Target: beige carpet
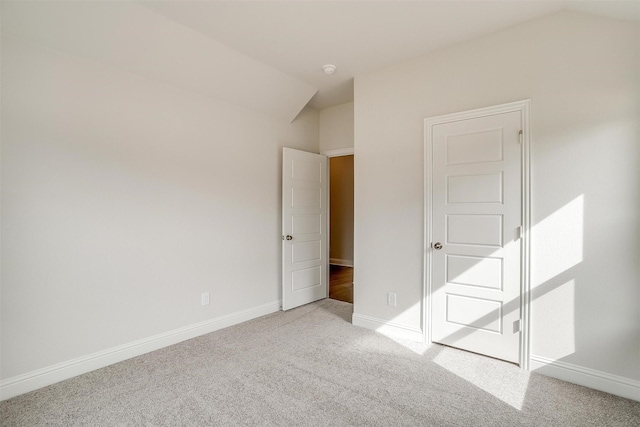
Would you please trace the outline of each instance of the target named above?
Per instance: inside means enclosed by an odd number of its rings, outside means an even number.
[[[404,426],[640,426],[640,403],[520,370],[514,365],[437,345],[429,346],[392,340],[380,334],[350,325],[352,305],[334,300],[324,300],[285,313],[281,312],[194,339],[35,391],[0,403],[1,426],[100,426],[133,425],[156,426],[257,425],[264,426]]]

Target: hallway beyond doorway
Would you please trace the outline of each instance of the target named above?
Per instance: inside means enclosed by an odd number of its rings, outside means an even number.
[[[332,264],[330,267],[330,276],[329,280],[330,284],[329,289],[329,298],[351,303],[353,303],[353,267],[341,266]]]

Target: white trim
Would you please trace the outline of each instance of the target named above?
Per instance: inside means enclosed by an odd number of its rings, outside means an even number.
[[[218,330],[279,311],[281,304],[280,300],[269,303],[180,328],[77,358],[0,381],[0,400],[4,400],[98,369],[153,351]]]
[[[424,227],[423,252],[423,283],[422,298],[423,304],[421,312],[424,335],[423,339],[426,344],[432,343],[432,331],[430,318],[431,314],[431,270],[432,258],[430,248],[431,236],[433,235],[432,228],[432,201],[431,196],[433,193],[431,178],[432,174],[432,145],[431,126],[425,118],[424,125],[424,136],[425,140],[424,147],[424,188],[423,192],[424,196],[424,213],[423,223]]]
[[[348,147],[350,148],[346,148],[331,150],[326,151],[319,153],[329,157],[337,157],[350,155],[354,155],[355,149],[354,151],[354,147]]]
[[[364,315],[354,313],[352,316],[352,323],[353,325],[376,331],[386,335],[408,340],[420,342],[423,342],[423,331],[419,329],[393,322]]]
[[[587,387],[638,401],[640,401],[640,381],[568,363],[540,356],[531,355],[531,370],[538,373]]]
[[[520,112],[523,130],[522,149],[522,212],[523,237],[521,243],[521,329],[519,366],[529,371],[530,350],[530,212],[531,208],[530,199],[530,99],[498,105],[427,118],[424,121],[424,195],[425,207],[424,211],[423,270],[423,307],[422,314],[423,320],[424,340],[427,344],[432,342],[432,335],[430,318],[431,314],[431,253],[430,246],[432,231],[432,220],[431,215],[432,203],[431,199],[432,191],[432,134],[431,130],[434,125],[516,111]]]
[[[520,108],[523,129],[522,146],[522,220],[521,255],[521,323],[520,352],[520,367],[526,370],[530,370],[530,301],[531,291],[530,284],[531,258],[530,254],[531,238],[530,234],[531,226],[531,170],[530,166],[531,150],[530,125],[530,100],[526,100],[516,103]]]
[[[354,264],[353,260],[347,260],[334,258],[330,258],[329,263],[332,265],[336,265],[349,267],[353,267],[355,265]]]

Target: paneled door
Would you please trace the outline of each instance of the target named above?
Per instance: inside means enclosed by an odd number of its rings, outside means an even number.
[[[283,148],[283,156],[282,203],[283,201],[282,232],[283,274],[282,309],[286,310],[327,297],[327,283],[328,261],[327,238],[327,156],[287,148]]]
[[[522,149],[521,140],[523,125],[520,110],[432,124],[426,128],[431,140],[431,241],[427,250],[431,252],[431,333],[432,341],[517,363],[520,355],[521,283],[522,189]]]

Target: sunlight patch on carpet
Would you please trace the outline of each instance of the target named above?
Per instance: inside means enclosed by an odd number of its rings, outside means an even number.
[[[518,410],[523,409],[528,387],[530,374],[526,371],[515,366],[511,369],[504,369],[503,365],[500,370],[495,367],[496,364],[504,365],[508,363],[489,358],[479,357],[478,355],[446,349],[434,357],[433,361],[443,368]]]

